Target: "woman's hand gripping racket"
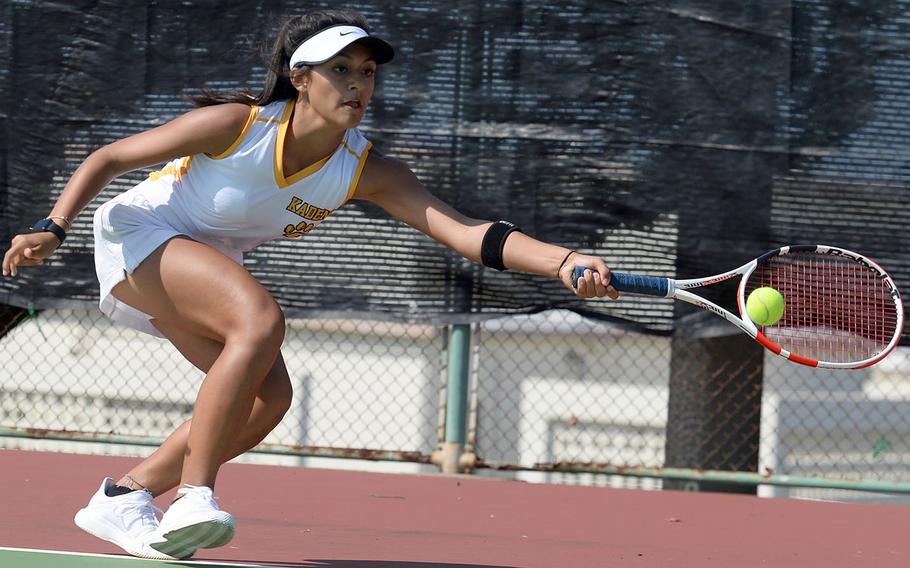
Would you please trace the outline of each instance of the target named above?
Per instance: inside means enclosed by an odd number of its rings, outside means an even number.
[[[770,351],[797,363],[815,367],[859,369],[880,361],[897,345],[903,328],[903,308],[898,290],[893,280],[879,265],[862,255],[836,247],[820,245],[794,245],[770,251],[734,270],[705,278],[680,280],[612,272],[610,284],[618,291],[682,300],[717,314],[738,327]],[[749,317],[746,304],[750,294],[758,288],[773,288],[783,297],[783,315],[775,322],[758,326]],[[688,290],[729,280],[741,276],[737,294],[738,316]],[[572,280],[574,286],[584,275],[586,268],[576,267]]]

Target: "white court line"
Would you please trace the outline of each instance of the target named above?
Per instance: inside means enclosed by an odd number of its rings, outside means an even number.
[[[248,563],[239,563],[224,561],[200,560],[161,560],[141,558],[128,555],[86,553],[52,550],[6,547],[0,546],[0,551],[52,554],[59,555],[104,558],[119,560],[126,560],[148,562],[164,562],[184,564],[199,566],[219,566],[245,568],[299,568],[300,564],[294,565],[288,565],[272,563],[268,564]],[[315,568],[320,565],[317,563],[312,565]]]

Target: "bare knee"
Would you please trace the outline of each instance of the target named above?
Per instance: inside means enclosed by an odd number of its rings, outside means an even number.
[[[278,304],[269,297],[266,301],[252,302],[239,312],[234,322],[226,333],[226,344],[241,342],[246,345],[264,355],[269,354],[273,356],[277,354],[284,339],[286,329],[284,316]]]
[[[262,312],[258,311],[255,314],[251,314],[254,323],[253,338],[261,342],[266,345],[276,348],[280,348],[285,336],[286,330],[286,324],[283,312],[273,299]]]

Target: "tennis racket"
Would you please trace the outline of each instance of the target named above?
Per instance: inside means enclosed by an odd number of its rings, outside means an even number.
[[[883,268],[863,255],[837,247],[820,245],[793,245],[772,250],[731,271],[704,278],[679,280],[612,272],[610,283],[617,291],[682,300],[717,314],[736,326],[770,351],[794,362],[813,367],[852,369],[863,368],[881,361],[898,343],[903,327],[903,308],[898,290],[893,280]],[[775,288],[785,301],[783,317],[773,325],[757,326],[747,315],[746,300],[754,289],[765,286]],[[726,281],[737,277],[741,277],[737,293],[738,316],[688,290]],[[586,268],[577,266],[573,274],[573,286],[584,276]]]

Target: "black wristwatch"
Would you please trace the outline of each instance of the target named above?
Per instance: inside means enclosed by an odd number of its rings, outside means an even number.
[[[63,243],[66,237],[66,232],[51,219],[47,218],[35,222],[30,228],[31,232],[51,232],[58,238],[61,244]]]

